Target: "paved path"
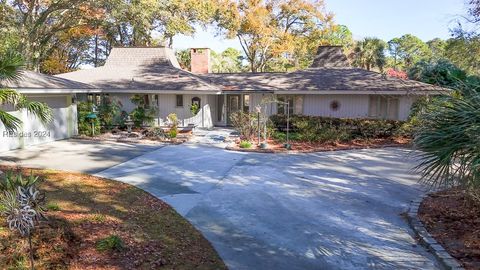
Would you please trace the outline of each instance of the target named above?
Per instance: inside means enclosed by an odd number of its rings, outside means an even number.
[[[136,185],[165,200],[197,227],[212,243],[230,269],[438,269],[434,259],[425,249],[417,245],[401,213],[407,209],[410,201],[422,193],[415,174],[411,172],[414,162],[409,156],[409,150],[395,148],[332,152],[327,153],[278,155],[229,152],[215,147],[192,143],[176,146],[167,146],[101,172],[97,175]]]
[[[162,145],[148,145],[121,143],[105,141],[101,142],[71,139],[51,142],[22,149],[5,152],[0,152],[0,164],[13,164],[28,167],[58,169],[62,170],[83,172],[91,174],[104,170],[113,166],[154,150],[159,149]]]

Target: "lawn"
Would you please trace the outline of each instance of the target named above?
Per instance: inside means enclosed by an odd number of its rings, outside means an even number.
[[[40,175],[44,179],[39,188],[46,192],[48,221],[41,223],[34,233],[33,242],[35,249],[36,269],[227,269],[209,242],[189,223],[164,202],[135,187],[114,181],[83,174],[49,170],[33,170],[34,174]],[[0,269],[28,269],[28,258],[25,252],[27,245],[26,241],[18,238],[6,228],[6,224],[3,220],[0,224]],[[105,248],[105,239],[114,239],[122,241],[117,250]],[[1,171],[7,171],[7,167],[0,167]]]

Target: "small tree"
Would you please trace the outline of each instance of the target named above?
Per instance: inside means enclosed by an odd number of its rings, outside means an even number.
[[[240,134],[242,138],[246,140],[250,140],[254,139],[258,131],[257,123],[258,117],[255,113],[251,113],[240,111],[236,112],[235,112],[230,115],[230,120],[232,125]]]
[[[167,118],[169,122],[169,126],[170,128],[169,133],[169,137],[172,138],[176,138],[178,133],[178,119],[176,114],[174,113],[172,113],[168,115]]]
[[[424,181],[432,186],[443,187],[459,186],[467,190],[472,194],[479,194],[480,184],[480,109],[480,92],[474,88],[466,86],[459,91],[433,100],[425,106],[418,116],[418,124],[414,132],[414,143],[419,152],[421,163],[417,168],[421,171]]]

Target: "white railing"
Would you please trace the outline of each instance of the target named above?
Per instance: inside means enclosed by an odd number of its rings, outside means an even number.
[[[181,122],[182,126],[186,127],[190,124],[192,124],[196,127],[208,128],[212,128],[213,124],[210,107],[209,104],[205,104],[196,115],[190,118],[184,119]]]

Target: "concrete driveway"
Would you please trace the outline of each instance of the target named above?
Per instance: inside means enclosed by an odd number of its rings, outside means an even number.
[[[430,253],[416,243],[401,213],[406,210],[411,200],[418,197],[423,191],[417,183],[417,176],[411,170],[415,163],[410,157],[410,150],[397,148],[361,150],[308,154],[285,154],[279,155],[238,153],[199,144],[186,144],[177,146],[167,146],[111,168],[97,174],[141,187],[169,203],[201,231],[212,243],[230,269],[439,269]]]
[[[6,164],[37,168],[46,168],[82,172],[92,174],[104,170],[113,166],[149,152],[160,148],[162,145],[150,145],[134,144],[111,142],[106,141],[102,142],[70,139],[52,142],[34,146],[30,146],[27,148],[4,152],[0,152],[0,164]]]
[[[226,151],[216,146],[223,146],[221,141],[208,132],[192,143],[166,147],[103,142],[95,142],[72,140],[55,142],[22,150],[0,153],[0,164],[7,160],[25,166],[59,169],[92,173],[139,186],[169,203],[203,233],[231,269],[438,269],[434,259],[425,249],[417,245],[401,213],[406,210],[411,200],[418,197],[423,191],[417,183],[417,176],[411,170],[415,163],[409,150],[396,148],[362,150],[307,154],[251,154]]]

